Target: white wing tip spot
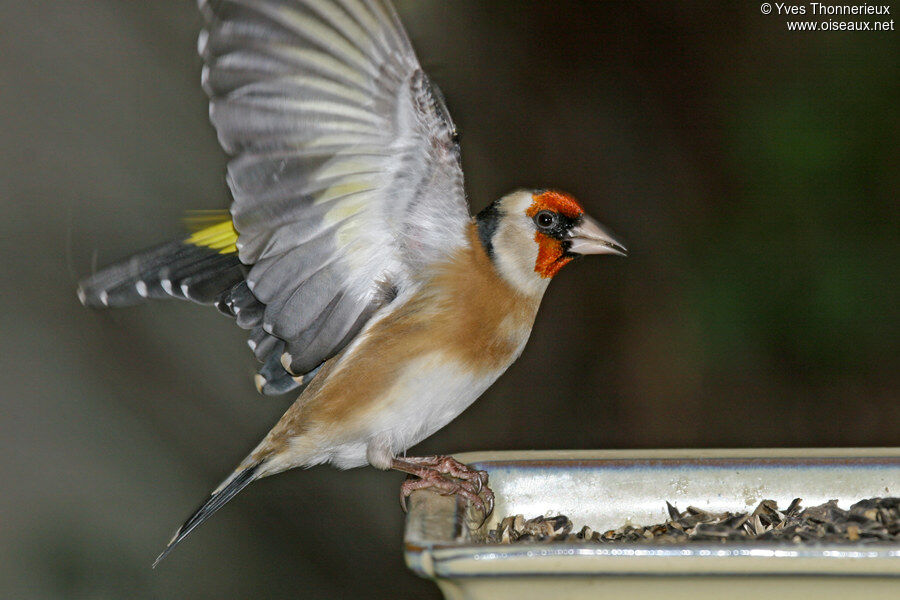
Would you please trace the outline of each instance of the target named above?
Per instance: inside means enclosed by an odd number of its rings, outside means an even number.
[[[197,51],[199,55],[203,56],[205,52],[207,46],[209,35],[208,31],[202,28],[198,36]],[[200,10],[204,9],[203,8],[203,2],[198,2]],[[205,65],[203,69],[208,69]]]
[[[76,294],[79,300],[82,305],[86,305],[86,294],[82,286],[79,285],[77,289]]]
[[[171,280],[163,278],[160,283],[165,292],[170,295],[174,295]]]
[[[286,371],[291,372],[291,368],[292,358],[289,352],[285,352],[281,355],[280,360],[281,364]]]
[[[135,287],[137,292],[141,297],[146,298],[148,297],[148,288],[147,284],[142,280],[136,281]]]
[[[109,306],[108,301],[108,294],[106,290],[100,292],[99,297],[100,302],[105,306]]]
[[[248,347],[253,351],[255,351],[257,346],[257,343],[252,339],[248,339],[247,342]]]
[[[189,292],[188,294],[189,288],[189,284],[187,283],[183,283],[180,287],[182,294],[186,297],[184,298],[189,298]]]
[[[256,388],[259,393],[263,393],[263,388],[268,381],[260,374],[256,374],[254,377],[254,383]]]

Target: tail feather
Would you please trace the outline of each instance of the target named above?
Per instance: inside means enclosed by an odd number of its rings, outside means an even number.
[[[209,499],[194,512],[177,531],[161,554],[157,557],[152,566],[154,568],[192,531],[209,518],[217,511],[255,479],[262,462],[252,465],[240,471],[229,479],[220,488],[213,492]]]

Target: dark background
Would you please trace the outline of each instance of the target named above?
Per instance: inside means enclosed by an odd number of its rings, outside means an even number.
[[[398,5],[423,62],[445,93],[458,125],[473,211],[517,186],[554,186],[570,191],[626,241],[632,257],[583,260],[564,269],[549,290],[531,340],[520,360],[470,410],[415,450],[421,453],[484,449],[896,445],[900,442],[898,291],[899,58],[897,33],[788,33],[782,16],[763,16],[756,2],[416,2]],[[250,381],[255,365],[240,330],[213,310],[171,301],[107,314],[82,309],[74,295],[76,277],[144,246],[182,235],[180,219],[185,209],[226,207],[225,158],[208,123],[195,48],[200,22],[193,2],[5,0],[0,7],[0,248],[4,266],[0,306],[3,405],[0,423],[0,596],[12,598],[437,597],[437,589],[405,572],[401,552],[402,517],[396,502],[401,476],[367,469],[296,471],[254,484],[153,572],[148,567],[175,528],[263,435],[292,399],[258,397]]]

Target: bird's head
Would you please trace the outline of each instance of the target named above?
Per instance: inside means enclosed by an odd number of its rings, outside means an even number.
[[[579,256],[589,254],[608,254],[626,256],[626,249],[603,226],[586,214],[583,208],[571,195],[556,190],[518,190],[496,201],[480,212],[476,218],[479,238],[501,275],[516,288],[527,294],[542,294],[550,280],[563,266]]]

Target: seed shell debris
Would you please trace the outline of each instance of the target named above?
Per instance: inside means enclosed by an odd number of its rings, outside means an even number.
[[[762,500],[752,512],[733,512],[713,513],[691,506],[680,512],[673,504],[665,502],[669,519],[664,523],[646,526],[625,525],[616,529],[599,532],[586,525],[574,534],[572,521],[566,516],[541,516],[526,520],[523,515],[508,516],[486,535],[485,543],[571,542],[676,544],[695,542],[774,542],[799,544],[810,543],[900,543],[900,497],[863,499],[846,510],[841,509],[835,499],[817,506],[802,509],[800,497],[795,499],[782,512],[774,500]]]

